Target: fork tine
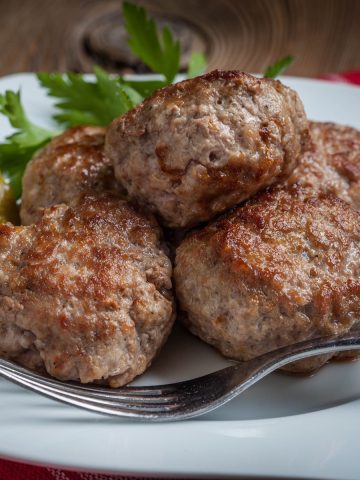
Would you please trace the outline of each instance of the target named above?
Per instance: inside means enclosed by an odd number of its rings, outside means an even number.
[[[176,384],[170,385],[165,385],[143,386],[130,386],[122,387],[111,389],[109,387],[93,386],[89,386],[81,384],[76,384],[76,388],[80,388],[78,389],[85,392],[94,392],[94,393],[107,391],[111,395],[116,395],[121,392],[124,396],[143,395],[164,395],[173,393],[175,391],[174,386]]]
[[[180,382],[176,384],[169,384],[161,386],[137,387],[126,387],[111,390],[107,388],[95,386],[90,387],[74,383],[66,383],[29,371],[10,362],[5,362],[1,361],[0,369],[9,373],[8,377],[11,381],[16,375],[17,383],[25,384],[24,379],[26,379],[28,388],[34,388],[40,383],[42,388],[49,392],[60,392],[74,398],[80,394],[87,398],[96,396],[98,404],[106,402],[107,405],[130,404],[144,407],[145,404],[169,405],[185,406],[198,399],[202,392],[196,392],[192,387],[193,381]]]
[[[79,392],[93,394],[107,398],[113,397],[117,399],[122,398],[132,398],[140,400],[147,400],[147,399],[156,401],[156,399],[172,398],[176,391],[174,387],[168,388],[164,388],[161,386],[137,387],[125,387],[117,389],[109,389],[108,387],[94,386],[90,387],[75,383],[69,382],[65,383],[49,377],[41,375],[14,365],[10,362],[6,362],[7,365],[0,364],[1,371],[8,372],[9,376],[16,376],[19,378],[25,378],[32,382],[39,382],[43,385],[68,391]]]
[[[145,386],[129,386],[112,389],[106,386],[82,384],[71,381],[66,382],[58,380],[45,374],[40,374],[34,371],[29,370],[12,362],[0,359],[0,369],[9,371],[11,373],[16,373],[22,376],[32,379],[38,379],[39,381],[53,385],[63,386],[72,386],[77,389],[86,392],[102,393],[116,396],[120,392],[124,395],[158,395],[171,394],[174,390],[174,384],[155,385]]]
[[[77,386],[64,385],[49,381],[40,381],[37,379],[32,379],[31,376],[24,376],[20,374],[12,373],[10,379],[27,386],[36,388],[38,387],[47,392],[55,392],[68,397],[77,397],[80,395],[87,400],[99,403],[105,403],[108,405],[115,405],[123,403],[129,405],[141,405],[145,404],[149,405],[157,405],[175,403],[178,397],[175,394],[170,396],[162,395],[153,396],[149,395],[147,396],[135,395],[131,396],[122,394],[122,392],[111,392],[110,396],[106,391],[95,390],[89,392],[79,391]]]
[[[14,380],[23,385],[54,397],[54,393],[58,396],[62,395],[69,399],[74,399],[82,395],[85,401],[94,402],[99,405],[104,403],[109,407],[118,409],[120,405],[133,409],[144,409],[146,405],[149,405],[149,410],[159,410],[162,408],[166,411],[168,407],[175,408],[185,407],[203,397],[204,392],[204,388],[199,388],[199,384],[196,379],[174,384],[169,384],[161,386],[137,387],[126,387],[114,390],[96,386],[92,387],[69,383],[65,383],[30,371],[12,363],[7,361],[1,361],[0,365],[1,370],[8,373],[7,377],[11,380]],[[202,377],[202,385],[207,391],[205,378],[211,380],[216,373]]]
[[[172,386],[172,397],[166,397],[161,395],[161,388],[149,389],[159,393],[158,397],[148,396],[141,396],[133,397],[120,395],[115,392],[111,396],[106,395],[106,391],[96,388],[87,393],[77,391],[77,386],[73,386],[39,376],[33,377],[31,373],[25,376],[21,373],[14,373],[12,370],[7,377],[11,380],[46,396],[71,405],[100,413],[111,415],[144,419],[158,420],[173,419],[182,417],[184,412],[197,400],[197,395],[194,397],[193,393],[184,395],[184,391],[189,383],[193,383],[193,381],[183,382]],[[180,388],[179,392],[177,389],[178,385]]]
[[[54,387],[39,384],[36,380],[25,379],[21,376],[15,374],[12,378],[13,381],[38,392],[44,395],[61,401],[64,403],[69,404],[90,410],[112,415],[125,416],[140,416],[146,418],[153,418],[154,415],[159,416],[165,416],[169,413],[184,407],[182,403],[173,402],[169,404],[163,403],[139,403],[127,402],[126,399],[114,398],[109,400],[92,396],[83,395],[79,396],[72,392],[65,392]]]

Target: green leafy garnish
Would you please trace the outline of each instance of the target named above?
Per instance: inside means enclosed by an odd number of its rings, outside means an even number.
[[[164,81],[160,80],[136,80],[132,81],[126,80],[120,80],[124,83],[123,84],[127,85],[131,87],[135,90],[144,98],[152,94],[154,91],[159,89],[167,85],[168,84]]]
[[[125,27],[129,36],[129,45],[133,53],[148,66],[151,70],[164,76],[168,84],[172,83],[178,71],[180,63],[180,45],[179,41],[175,40],[170,30],[166,27],[163,28],[161,34],[157,29],[155,21],[148,16],[144,8],[124,1],[123,8],[123,14],[125,22]]]
[[[188,69],[187,74],[187,78],[191,78],[195,77],[204,73],[206,69],[207,62],[204,54],[200,52],[192,52],[191,56],[190,57]]]
[[[110,75],[98,66],[94,67],[95,80],[87,79],[83,74],[71,73],[64,74],[56,73],[39,73],[38,78],[41,86],[47,89],[49,95],[60,100],[55,105],[59,112],[53,116],[56,121],[68,127],[82,125],[84,124],[106,126],[115,118],[125,113],[155,91],[172,82],[178,72],[180,59],[180,43],[175,40],[167,27],[163,28],[161,33],[157,28],[155,21],[146,14],[144,8],[125,2],[123,6],[123,13],[125,21],[125,26],[129,35],[129,44],[135,54],[155,72],[163,75],[164,80],[129,81],[118,75]],[[206,61],[203,54],[194,52],[191,56],[188,74],[189,78],[204,72]]]
[[[276,62],[274,64],[267,67],[265,72],[264,75],[265,78],[275,78],[285,71],[294,61],[294,57],[292,56],[287,56],[282,58]]]
[[[7,117],[11,125],[16,129],[15,133],[7,137],[5,143],[0,144],[0,170],[5,176],[9,182],[15,196],[19,197],[21,193],[21,183],[22,177],[26,164],[33,156],[35,152],[41,148],[52,138],[58,134],[40,127],[32,123],[27,117],[22,105],[20,92],[5,91],[5,94],[0,94],[0,112]]]
[[[55,105],[62,112],[54,115],[54,119],[67,126],[90,125],[95,125],[106,126],[115,118],[123,114],[143,100],[143,97],[129,85],[125,85],[120,78],[116,76],[112,77],[99,67],[94,67],[95,81],[87,80],[84,75],[73,73],[62,74],[58,73],[40,73],[37,75],[41,86],[47,89],[50,96],[60,99]]]
[[[4,95],[0,94],[0,112],[7,117],[12,127],[16,128],[18,130],[7,139],[11,139],[11,143],[21,146],[33,146],[44,141],[53,135],[47,130],[32,123],[26,115],[22,105],[20,92],[6,91]]]

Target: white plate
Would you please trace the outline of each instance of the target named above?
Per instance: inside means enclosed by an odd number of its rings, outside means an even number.
[[[275,374],[217,411],[193,421],[163,424],[136,423],[99,416],[59,404],[0,380],[0,455],[9,458],[73,468],[132,474],[184,476],[267,476],[320,479],[360,479],[359,437],[360,415],[360,363],[329,364],[313,377],[293,377]],[[136,384],[163,383],[193,377],[221,368],[227,364],[216,352],[178,327],[153,367]],[[332,120],[360,128],[360,88],[305,79],[284,78],[284,82],[296,89],[302,97],[309,117],[316,120]],[[23,74],[0,78],[0,90],[21,88],[25,105],[31,118],[42,125],[51,125],[51,103],[39,88],[33,74]],[[3,136],[11,131],[0,118],[0,131]]]

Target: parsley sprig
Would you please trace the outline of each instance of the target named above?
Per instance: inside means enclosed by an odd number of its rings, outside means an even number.
[[[123,14],[125,22],[125,27],[129,37],[129,45],[134,54],[148,66],[153,71],[163,75],[167,84],[172,83],[179,70],[180,60],[180,44],[178,40],[175,40],[169,29],[165,26],[160,33],[156,25],[154,20],[148,16],[144,8],[124,1],[123,8]]]
[[[200,75],[204,73],[206,69],[206,58],[203,53],[199,52],[192,52],[190,57],[188,69],[187,74],[187,78],[192,78]]]
[[[99,67],[97,65],[94,69],[95,80],[92,80],[81,74],[73,73],[62,74],[56,73],[39,73],[37,76],[41,86],[48,90],[48,95],[60,99],[55,105],[61,112],[54,115],[54,119],[58,122],[67,126],[88,125],[107,125],[115,118],[123,114],[144,99],[135,89],[130,86],[123,83],[119,77],[112,77]]]
[[[54,73],[38,73],[38,79],[42,87],[46,89],[49,95],[59,100],[55,105],[59,112],[53,116],[56,121],[68,127],[84,124],[105,126],[113,120],[135,106],[154,91],[173,82],[179,70],[180,60],[180,43],[173,36],[167,26],[160,30],[153,19],[148,16],[144,8],[125,1],[123,8],[123,13],[126,29],[129,36],[129,45],[134,54],[150,68],[163,78],[158,80],[130,81],[125,79],[121,76],[108,74],[98,66],[94,67],[94,81],[81,74],[71,73],[64,74]],[[206,60],[203,54],[194,51],[190,58],[188,74],[189,78],[203,73],[206,67]]]
[[[12,127],[16,128],[16,132],[6,138],[5,143],[0,144],[0,169],[5,175],[11,186],[13,192],[16,197],[20,196],[21,192],[21,182],[23,173],[27,163],[31,159],[35,153],[59,133],[50,131],[34,124],[29,120],[22,106],[20,92],[6,91],[5,94],[0,94],[0,113],[6,116]]]
[[[292,56],[286,56],[277,61],[272,65],[268,66],[265,71],[264,76],[266,78],[275,78],[285,71],[294,61],[294,57]]]

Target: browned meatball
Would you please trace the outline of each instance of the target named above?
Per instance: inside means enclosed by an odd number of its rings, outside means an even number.
[[[333,123],[310,122],[309,127],[311,140],[308,150],[299,158],[299,164],[284,184],[291,185],[298,184],[315,192],[320,191],[331,193],[351,204],[356,210],[360,211],[360,131],[353,128]],[[350,352],[343,352],[336,355],[341,358],[351,358],[360,357],[358,349]]]
[[[63,380],[78,380],[82,382],[103,381],[114,387],[127,383],[147,368],[168,336],[173,322],[173,308],[171,292],[171,264],[164,251],[156,222],[139,213],[124,201],[107,197],[84,197],[77,207],[60,205],[47,209],[39,222],[28,227],[14,227],[9,224],[0,226],[0,355],[17,361],[30,368],[45,369],[51,375]]]
[[[23,179],[23,189],[21,209],[21,217],[22,223],[28,225],[39,219],[44,208],[62,203],[70,205],[75,205],[79,198],[86,192],[120,191],[120,187],[116,184],[112,164],[104,155],[105,129],[100,127],[80,126],[69,130],[55,138],[32,159],[27,166]]]
[[[175,279],[176,291],[181,309],[186,313],[185,321],[193,333],[216,347],[226,356],[241,360],[246,360],[285,345],[325,335],[342,333],[355,326],[360,327],[360,215],[343,201],[333,196],[322,194],[313,196],[308,192],[296,188],[287,190],[276,190],[262,194],[242,207],[186,238],[178,248],[176,256]],[[298,371],[308,371],[320,366],[327,360],[329,356],[302,361],[291,365],[288,369]]]
[[[304,187],[309,188],[315,191],[321,190],[336,195],[351,204],[355,209],[360,210],[360,131],[353,128],[330,123],[310,122],[310,128],[311,142],[308,150],[300,158],[299,164],[285,184],[290,185],[296,183]]]
[[[297,158],[307,144],[308,126],[302,103],[295,92],[277,81],[255,77],[245,73],[234,71],[215,71],[208,74],[161,89],[137,107],[113,122],[107,131],[105,151],[114,164],[115,175],[125,188],[131,198],[149,206],[159,214],[164,224],[170,227],[189,227],[206,220],[249,197],[262,188],[271,184],[290,173],[297,163]]]

